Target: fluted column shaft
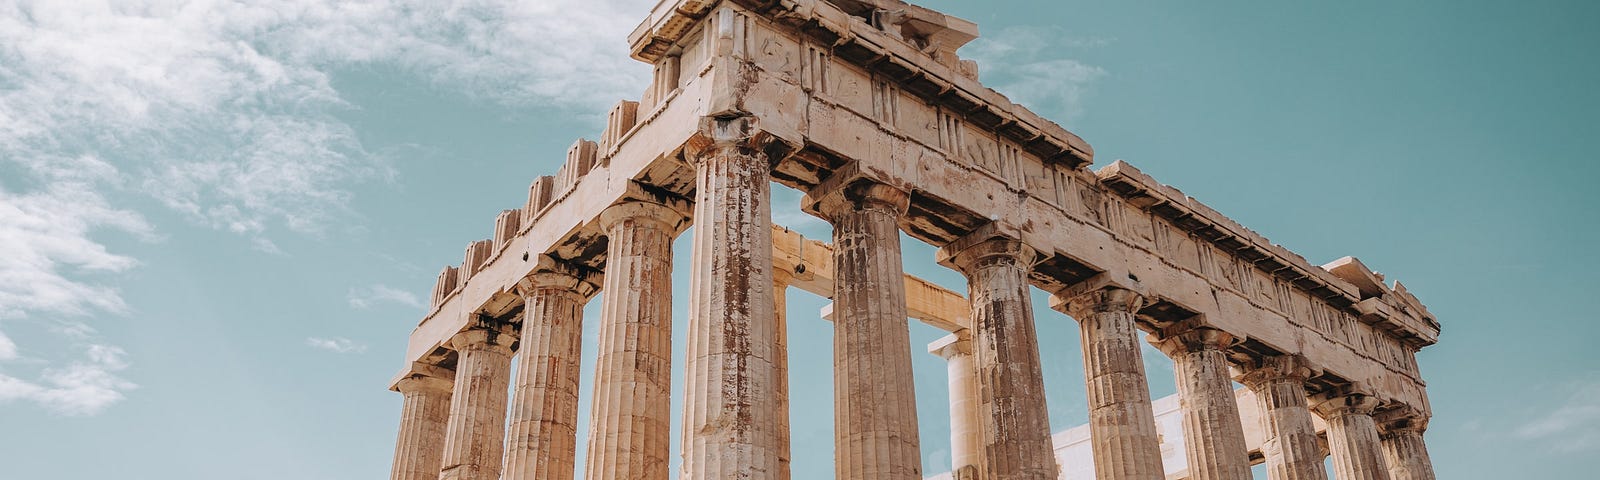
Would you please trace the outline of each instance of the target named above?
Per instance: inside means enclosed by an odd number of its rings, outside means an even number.
[[[672,240],[687,213],[656,203],[632,202],[612,206],[599,217],[608,239],[595,377],[585,477],[589,480],[666,480],[669,475],[670,449],[672,317]]]
[[[450,411],[453,383],[451,379],[417,375],[400,380],[395,387],[404,397],[402,415],[397,439],[395,456],[390,480],[437,480],[441,471],[446,431]]]
[[[1079,295],[1066,301],[1068,313],[1079,322],[1090,423],[1091,439],[1096,477],[1101,480],[1161,480],[1165,478],[1158,436],[1140,349],[1141,341],[1133,318],[1144,300],[1135,292],[1118,288],[1110,288]]]
[[[1423,436],[1425,427],[1420,424],[1412,424],[1404,426],[1384,428],[1380,434],[1385,461],[1389,468],[1391,480],[1435,480],[1435,475]]]
[[[779,269],[774,269],[774,309],[776,322],[773,348],[774,352],[775,388],[778,413],[778,462],[779,468],[774,478],[778,480],[789,480],[791,476],[792,442],[791,435],[789,391],[789,377],[787,355],[787,289],[793,279],[792,273]]]
[[[505,464],[505,480],[571,480],[575,474],[575,455],[582,326],[582,309],[594,288],[566,267],[555,267],[539,271],[519,283],[518,288],[525,300],[524,316]]]
[[[1036,252],[1015,239],[993,238],[965,248],[950,260],[967,275],[972,313],[975,362],[983,411],[983,480],[1041,480],[1058,478],[1059,470],[1054,457],[1049,420],[1027,280]]]
[[[476,325],[452,338],[451,343],[458,356],[441,472],[438,478],[445,480],[495,480],[500,476],[506,416],[506,392],[510,375],[511,346],[515,338],[508,329],[480,319]]]
[[[1261,449],[1265,458],[1270,480],[1327,480],[1323,453],[1308,404],[1305,382],[1316,372],[1303,357],[1296,355],[1264,357],[1238,380],[1252,390],[1259,406],[1263,441]]]
[[[930,352],[938,355],[946,360],[949,390],[952,473],[954,480],[975,480],[982,463],[983,454],[981,446],[982,440],[981,426],[983,414],[973,357],[970,331],[962,330],[930,345]]]
[[[1234,338],[1225,332],[1205,327],[1195,327],[1165,335],[1157,344],[1173,361],[1182,416],[1189,478],[1196,480],[1250,480],[1251,474],[1242,424],[1224,349],[1234,343]]]
[[[761,150],[735,140],[698,146],[689,153],[697,171],[694,246],[689,313],[683,434],[683,480],[776,478],[780,465],[778,430],[780,411],[776,395],[775,339],[777,326],[773,293],[769,193],[770,183],[768,158]]]
[[[907,193],[881,184],[859,184],[836,189],[821,200],[820,212],[833,223],[835,279],[834,286],[835,478],[842,480],[921,480],[921,462],[898,220],[907,207]]]
[[[1329,447],[1333,461],[1335,477],[1339,480],[1390,480],[1389,471],[1384,462],[1381,443],[1372,413],[1379,403],[1378,399],[1362,393],[1346,393],[1326,397],[1312,408],[1327,422]]]

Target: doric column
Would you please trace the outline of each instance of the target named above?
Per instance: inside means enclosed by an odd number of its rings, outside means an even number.
[[[505,463],[505,480],[571,480],[575,473],[575,455],[583,306],[596,290],[592,281],[572,267],[541,255],[534,273],[517,283],[518,293],[523,296],[525,305]]]
[[[983,459],[981,426],[983,414],[979,397],[979,391],[969,330],[961,330],[929,345],[929,351],[947,360],[949,392],[952,470],[953,480],[976,480]]]
[[[1183,323],[1159,333],[1156,345],[1173,360],[1182,417],[1189,478],[1196,480],[1250,480],[1251,476],[1247,449],[1225,350],[1236,342],[1231,334],[1209,327]]]
[[[834,296],[835,478],[842,480],[921,480],[921,463],[898,219],[907,209],[909,196],[904,191],[881,184],[868,183],[840,184],[828,181],[807,196],[807,207],[833,223]]]
[[[608,238],[596,364],[585,478],[589,480],[666,480],[669,475],[670,449],[672,323],[672,241],[687,220],[687,205],[678,201],[673,207],[659,203],[634,201],[615,205],[602,212],[599,221]]]
[[[1426,416],[1409,407],[1390,411],[1379,415],[1379,429],[1385,461],[1388,466],[1392,480],[1435,480],[1435,476],[1430,458],[1423,437],[1428,421]]]
[[[778,468],[775,480],[789,480],[791,476],[791,440],[788,363],[787,358],[787,301],[787,289],[793,280],[793,273],[782,269],[774,269],[774,309],[776,322],[774,340],[774,366],[776,382],[775,389],[778,405]]]
[[[1058,478],[1059,469],[1055,461],[1027,278],[1036,255],[1035,250],[1019,241],[994,235],[964,237],[940,251],[941,260],[960,269],[967,276],[972,312],[974,351],[983,414],[983,480],[1041,480]]]
[[[778,429],[781,414],[776,395],[775,337],[777,328],[773,292],[769,191],[770,187],[769,158],[761,140],[748,138],[753,119],[716,120],[708,118],[685,152],[697,170],[692,272],[691,276],[683,431],[683,480],[762,479],[775,478],[780,467]]]
[[[1249,367],[1238,380],[1252,390],[1259,404],[1263,442],[1261,447],[1271,480],[1326,480],[1325,457],[1313,424],[1312,414],[1309,409],[1305,382],[1318,372],[1304,357],[1297,355],[1280,355],[1262,358]]]
[[[413,374],[396,383],[394,389],[404,396],[402,415],[391,476],[391,480],[438,480],[440,472],[452,394],[454,372],[429,365],[417,364]]]
[[[474,320],[472,325],[451,339],[451,345],[458,355],[440,479],[445,480],[494,480],[499,478],[505,430],[507,388],[510,374],[511,346],[515,340],[514,329],[496,320],[481,317]]]
[[[1096,477],[1101,480],[1161,480],[1165,479],[1159,440],[1142,359],[1140,334],[1133,318],[1144,300],[1138,293],[1127,289],[1111,287],[1063,298],[1065,311],[1079,322],[1090,423],[1091,439]]]
[[[1312,408],[1326,421],[1330,453],[1333,459],[1335,477],[1340,480],[1390,480],[1389,472],[1384,462],[1380,438],[1372,414],[1380,402],[1377,398],[1370,396],[1359,383],[1340,391],[1319,395]]]

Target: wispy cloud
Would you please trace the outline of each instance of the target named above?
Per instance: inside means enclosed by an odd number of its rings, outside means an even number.
[[[125,392],[137,388],[135,384],[120,377],[117,373],[129,367],[123,350],[114,346],[91,344],[84,348],[82,359],[73,362],[62,368],[45,368],[38,382],[28,381],[0,373],[0,402],[19,400],[30,401],[58,414],[73,416],[92,415],[100,413],[111,405],[125,398]]]
[[[0,319],[49,317],[72,346],[95,345],[100,359],[70,360],[71,352],[47,352],[0,335],[0,360],[32,354],[39,382],[19,380],[16,361],[0,377],[0,399],[42,399],[78,392],[85,401],[63,401],[58,411],[87,414],[100,411],[134,386],[113,375],[125,362],[106,363],[105,348],[78,318],[130,310],[110,278],[137,266],[137,259],[110,251],[94,234],[115,233],[156,240],[157,230],[122,197],[144,196],[196,223],[239,235],[262,253],[285,254],[271,238],[279,232],[319,236],[360,216],[350,207],[356,185],[395,179],[389,158],[366,150],[355,128],[340,117],[355,107],[334,86],[334,71],[377,65],[392,67],[480,101],[519,107],[547,107],[600,113],[613,101],[638,95],[647,80],[649,67],[627,58],[625,37],[654,0],[465,0],[445,3],[428,0],[253,0],[217,2],[166,0],[0,0],[0,253]],[[363,306],[379,300],[420,306],[415,297],[375,291]],[[312,339],[337,351],[357,351],[362,347],[345,339]]]
[[[1110,39],[1074,37],[1056,27],[1009,27],[981,37],[962,50],[962,54],[979,62],[982,76],[987,84],[1019,103],[1047,117],[1061,117],[1052,119],[1069,121],[1083,114],[1085,97],[1093,83],[1107,74],[1104,69],[1067,57],[1074,50],[1091,49],[1109,44]]]
[[[369,287],[352,289],[348,295],[348,302],[353,308],[367,309],[384,304],[396,304],[416,309],[424,308],[423,302],[413,293],[384,285],[379,284]]]
[[[363,353],[367,350],[367,345],[345,338],[339,337],[329,338],[311,337],[306,340],[306,345],[315,348],[341,354],[354,353]]]
[[[1516,428],[1512,433],[1516,438],[1542,443],[1559,452],[1570,453],[1600,450],[1600,378],[1592,378],[1588,381],[1570,384],[1559,389],[1564,395],[1553,408],[1543,410],[1536,416]]]

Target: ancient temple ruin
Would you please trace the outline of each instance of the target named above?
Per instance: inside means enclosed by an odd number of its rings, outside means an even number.
[[[953,463],[945,479],[1249,479],[1252,463],[1265,463],[1273,480],[1325,479],[1329,455],[1339,480],[1434,479],[1422,438],[1431,411],[1414,354],[1437,341],[1440,325],[1416,297],[1349,257],[1319,267],[1122,161],[1092,171],[1093,149],[1081,138],[980,84],[977,65],[956,55],[978,32],[973,23],[895,0],[664,0],[629,37],[634,58],[654,65],[654,80],[638,101],[618,102],[597,142],[578,140],[558,172],[532,181],[526,205],[499,214],[491,238],[469,244],[463,263],[440,272],[430,310],[411,335],[404,368],[391,384],[405,399],[392,479],[567,480],[584,461],[587,480],[668,478],[671,435],[682,435],[682,479],[790,479],[785,294],[792,287],[833,299],[837,479],[924,479],[912,377],[908,321],[920,321],[952,333],[926,349],[949,361]],[[1088,426],[1051,438],[1034,320],[1065,313],[1080,324],[1090,416]],[[967,276],[966,295],[903,274],[900,232],[940,248],[936,261]],[[802,208],[834,226],[829,243],[804,238],[770,222],[772,184],[805,192]],[[688,319],[671,316],[672,241],[694,224]],[[1152,402],[1139,349],[1148,340],[1174,361],[1179,396]],[[590,431],[578,433],[579,358],[597,357]],[[583,305],[603,290],[597,352],[580,352]],[[683,411],[669,409],[674,361],[685,371]],[[1033,312],[1028,299],[1032,287],[1051,293],[1053,312]],[[672,351],[671,330],[688,334],[687,351]],[[674,414],[683,415],[681,432],[668,431]],[[1064,442],[1089,446],[1059,456]],[[587,458],[575,458],[578,441],[587,442]]]

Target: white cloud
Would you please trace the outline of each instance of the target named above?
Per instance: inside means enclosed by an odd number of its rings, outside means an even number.
[[[391,67],[485,102],[580,110],[599,118],[612,102],[640,94],[649,68],[626,57],[626,36],[653,4],[653,0],[458,0],[359,0],[331,2],[320,0],[0,0],[0,253],[0,319],[47,315],[74,346],[95,342],[92,328],[72,318],[129,311],[126,302],[105,277],[137,266],[135,258],[112,252],[93,235],[115,232],[155,240],[155,229],[121,197],[146,196],[199,224],[240,235],[259,251],[284,254],[270,237],[281,229],[315,236],[355,216],[350,206],[354,184],[393,179],[389,160],[366,150],[355,129],[338,116],[354,108],[333,85],[334,72],[344,68]],[[120,399],[133,385],[111,374],[125,365],[102,357],[51,368],[52,359],[42,357],[38,383],[0,373],[0,399],[65,399],[51,407],[62,413],[91,414]],[[345,339],[315,339],[319,347],[351,352],[364,348]],[[0,361],[20,355],[11,337],[0,337]],[[372,299],[420,306],[415,297],[379,296]],[[29,354],[49,355],[25,344]]]
[[[341,337],[328,338],[310,337],[305,342],[308,346],[319,349],[341,354],[352,353],[362,353],[366,351],[366,345]]]
[[[1600,450],[1600,380],[1570,384],[1561,391],[1566,395],[1557,406],[1543,411],[1533,419],[1517,427],[1513,432],[1513,436],[1525,440],[1541,442],[1560,452],[1568,453]]]
[[[1108,44],[1111,40],[1095,38],[1074,38],[1057,28],[1023,27],[1008,27],[998,32],[981,37],[964,48],[961,54],[979,62],[981,74],[987,84],[1010,97],[1014,101],[1048,117],[1062,116],[1054,120],[1070,120],[1084,113],[1084,99],[1093,83],[1107,74],[1102,68],[1064,57],[1068,50],[1095,48]]]
[[[202,224],[258,239],[275,227],[315,234],[349,213],[350,183],[392,177],[387,161],[363,148],[353,129],[334,114],[352,108],[331,83],[337,69],[373,65],[391,66],[486,101],[512,105],[576,108],[599,115],[611,102],[642,92],[649,67],[627,58],[626,35],[651,7],[651,1],[391,0],[328,2],[317,0],[265,0],[234,2],[160,0],[0,1],[0,133],[0,149],[25,162],[42,163],[89,153],[117,162],[138,179],[133,186]],[[272,251],[271,242],[253,241],[262,250]]]
[[[7,361],[17,359],[19,354],[16,344],[2,331],[0,331],[0,361]]]
[[[91,344],[84,349],[84,359],[72,362],[64,368],[48,368],[43,371],[39,382],[31,382],[0,373],[0,402],[20,400],[30,401],[55,413],[72,416],[93,415],[101,412],[111,405],[125,398],[125,392],[137,388],[135,384],[120,377],[116,373],[127,368],[129,364],[124,360],[125,352],[119,348],[107,345]]]
[[[423,302],[413,293],[384,285],[375,285],[370,287],[353,289],[348,293],[348,302],[353,307],[361,309],[368,309],[383,304],[396,304],[417,309],[424,308]]]
[[[138,213],[115,207],[94,186],[117,176],[116,168],[94,158],[83,157],[54,162],[26,165],[47,185],[34,193],[16,194],[0,184],[0,252],[6,252],[0,258],[0,318],[19,318],[31,312],[79,316],[95,311],[120,312],[127,308],[117,289],[84,278],[100,274],[122,272],[138,264],[134,259],[109,252],[104,246],[89,237],[93,232],[104,230],[120,231],[148,238],[153,230]]]

